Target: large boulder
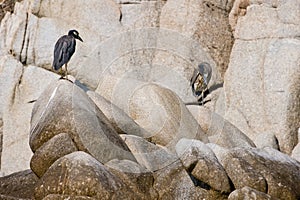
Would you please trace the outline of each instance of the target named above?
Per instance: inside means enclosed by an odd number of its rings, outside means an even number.
[[[150,136],[150,134],[146,130],[142,128],[131,118],[122,110],[118,107],[112,103],[110,102],[99,94],[95,92],[91,91],[87,91],[88,96],[91,98],[98,107],[105,115],[113,126],[116,131],[120,134],[126,134],[135,135],[146,138]]]
[[[225,148],[244,147],[255,147],[255,145],[250,138],[245,135],[244,133],[231,123],[218,114],[209,110],[210,109],[204,108],[206,107],[191,105],[193,106],[186,106],[189,110],[208,136],[210,142],[221,146]]]
[[[140,137],[132,135],[121,135],[121,136],[133,154],[139,164],[149,171],[156,171],[160,169],[164,168],[178,160],[178,157],[167,149],[160,146],[154,144]]]
[[[273,133],[278,139],[280,150],[289,154],[297,143],[297,130],[300,125],[300,110],[299,89],[300,81],[299,64],[300,54],[299,50],[300,46],[300,42],[298,38],[300,32],[299,13],[295,7],[299,8],[300,2],[293,0],[287,1],[266,1],[262,4],[258,1],[254,1],[247,7],[245,15],[238,18],[235,33],[235,42],[233,47],[229,66],[225,76],[224,84],[226,108],[225,118],[231,122],[252,139],[255,140],[256,135],[265,132]]]
[[[176,143],[182,138],[199,139],[205,143],[208,142],[207,136],[195,120],[179,97],[172,91],[155,84],[146,84],[141,87],[133,90],[128,103],[128,110],[129,114],[139,125],[152,134],[149,138],[152,142],[165,146],[174,152]]]
[[[42,146],[39,148],[37,150],[31,158],[30,167],[38,177],[41,177],[56,160],[70,153],[74,152],[78,150],[76,146],[69,135],[66,133],[63,133],[56,135],[53,137]]]
[[[154,175],[155,180],[153,186],[159,193],[160,198],[163,199],[194,199],[198,198],[201,194],[200,193],[198,194],[197,190],[189,176],[179,161],[177,161],[170,165],[157,171]]]
[[[180,138],[184,137],[193,139],[194,138],[202,140],[204,142],[208,141],[207,137],[204,133],[201,128],[187,109],[183,102],[175,93],[168,89],[156,84],[146,83],[134,78],[129,77],[119,80],[113,79],[108,81],[113,83],[117,82],[120,87],[116,87],[113,93],[109,95],[106,92],[106,87],[100,87],[95,91],[107,98],[125,112],[139,125],[149,133],[152,133],[147,138],[153,142],[167,147],[174,150],[175,145]],[[107,80],[113,77],[110,75]],[[140,72],[131,72],[134,74]]]
[[[278,199],[299,199],[300,195],[300,176],[299,172],[300,168],[300,163],[294,160],[288,156],[280,152],[269,147],[263,149],[245,148],[234,148],[227,153],[223,161],[225,170],[232,181],[236,189],[241,189],[245,186],[251,187],[258,191],[266,193]]]
[[[35,187],[35,193],[34,195],[35,199],[42,199],[50,194],[54,194],[76,196],[85,196],[92,197],[96,199],[128,199],[133,198],[135,194],[131,191],[129,187],[124,184],[121,179],[113,174],[102,164],[85,152],[74,152],[59,159],[53,164],[38,182]]]
[[[31,122],[30,143],[30,147],[34,153],[53,137],[61,133],[67,133],[74,142],[76,147],[80,150],[88,152],[100,162],[104,163],[112,159],[124,159],[135,160],[133,156],[126,145],[113,128],[109,121],[82,89],[66,80],[59,80],[51,83],[36,102],[33,109]],[[53,147],[47,149],[48,151]]]
[[[142,197],[142,199],[157,199],[157,192],[153,190],[152,186],[154,181],[153,174],[140,165],[134,162],[127,160],[120,160],[114,159],[105,164],[105,166],[107,166],[111,172],[121,179],[126,185],[130,186],[130,187],[136,195]]]
[[[9,199],[7,200],[14,199],[33,199],[34,195],[34,187],[35,185],[38,181],[38,177],[30,170],[24,170],[26,171],[22,171],[15,173],[9,175],[4,177],[0,177],[0,199]]]
[[[258,200],[276,200],[276,198],[274,198],[267,194],[256,190],[247,186],[244,187],[236,190],[229,194],[231,195],[228,196],[228,200],[243,200],[247,199]]]
[[[224,193],[228,193],[231,191],[230,182],[228,177],[224,169],[210,148],[200,141],[195,140],[181,139],[176,146],[176,152],[184,166],[191,174],[194,178],[208,185],[213,189]]]

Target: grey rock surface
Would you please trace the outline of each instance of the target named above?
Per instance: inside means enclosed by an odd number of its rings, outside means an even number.
[[[135,160],[128,148],[113,128],[109,121],[105,116],[93,102],[80,88],[66,80],[59,80],[61,81],[52,82],[36,102],[33,109],[31,124],[30,143],[31,148],[34,152],[50,139],[54,136],[63,133],[69,134],[78,149],[88,152],[99,161],[104,163],[114,158]]]
[[[189,175],[184,169],[181,163],[178,161],[162,169],[155,172],[154,177],[155,181],[154,182],[153,188],[158,191],[159,197],[161,199],[194,199],[192,200],[201,199],[225,199],[221,194],[210,190],[205,190],[200,187],[196,187],[194,183],[191,179]]]
[[[141,127],[131,118],[122,110],[118,107],[110,102],[99,94],[92,91],[87,91],[88,96],[92,99],[97,106],[104,114],[107,117],[114,128],[119,134],[125,134],[136,135],[145,138],[149,137],[150,135],[148,132]]]
[[[160,169],[164,168],[178,160],[178,158],[175,153],[173,153],[167,149],[160,146],[154,144],[140,137],[132,135],[121,135],[121,136],[134,156],[138,163],[146,169],[148,169],[145,171],[156,171]]]
[[[0,0],[0,139],[0,177],[0,199],[34,199],[31,195],[35,192],[35,199],[150,199],[210,199],[300,199],[299,176],[300,79],[299,70],[300,0],[294,0],[114,0],[64,0]],[[73,83],[58,80],[59,76],[51,68],[54,44],[60,36],[67,34],[70,29],[77,29],[85,42],[77,44],[76,51],[67,66]],[[195,102],[190,86],[193,69],[201,62],[209,62],[213,72],[205,105],[185,106],[183,102]],[[197,140],[196,145],[190,145],[180,158],[176,153],[176,146],[183,140]],[[30,167],[30,159],[32,171],[23,171]],[[3,11],[10,11],[4,15]],[[41,178],[36,177],[33,171]]]
[[[282,199],[297,199],[300,195],[299,191],[300,176],[299,171],[300,167],[300,163],[294,160],[287,155],[269,147],[264,148],[266,149],[256,149],[250,148],[246,149],[238,148],[232,149],[226,156],[224,167],[235,187],[242,188],[245,186],[250,186],[257,190],[268,194],[275,198]]]
[[[256,135],[263,132],[270,132],[274,133],[279,143],[280,150],[286,153],[291,153],[297,142],[297,130],[299,126],[300,107],[299,100],[299,59],[300,55],[299,48],[300,43],[298,38],[300,29],[299,20],[299,12],[292,8],[299,8],[300,1],[289,0],[290,1],[236,1],[240,6],[244,3],[245,12],[243,16],[238,17],[234,35],[236,39],[233,46],[231,54],[230,63],[224,79],[225,102],[226,108],[225,117],[249,137],[254,140]]]
[[[166,147],[173,151],[175,150],[175,146],[181,137],[182,138],[198,139],[208,143],[207,135],[203,131],[181,100],[175,93],[168,89],[155,84],[146,84],[132,91],[133,93],[130,97],[128,104],[129,115],[143,128],[151,134],[150,140],[155,143]]]
[[[135,192],[137,197],[138,196],[142,198],[140,199],[154,199],[158,198],[157,192],[153,190],[152,186],[154,181],[153,173],[147,170],[147,169],[136,163],[128,160],[120,160],[114,159],[105,164],[109,169],[109,170],[122,180],[126,185],[130,185],[130,188]]]
[[[213,189],[221,192],[228,193],[231,191],[229,179],[224,169],[210,148],[200,141],[195,140],[181,139],[176,146],[176,151],[181,161],[186,169],[197,179],[209,185]]]
[[[203,129],[205,133],[209,136],[209,142],[214,143],[226,148],[243,147],[255,147],[255,145],[251,139],[235,126],[227,120],[218,114],[211,111],[204,107],[200,106],[186,106]]]
[[[10,55],[0,58],[0,83],[1,87],[0,92],[0,118],[2,122],[2,136],[1,170],[1,174],[5,175],[24,170],[29,168],[29,165],[32,154],[29,145],[30,119],[32,110],[34,103],[28,103],[31,101],[37,99],[50,82],[58,78],[58,76],[41,68],[33,66],[24,66]]]
[[[228,200],[243,200],[247,199],[260,200],[274,200],[277,198],[274,198],[267,194],[256,190],[247,186],[244,187],[236,190],[229,194]]]

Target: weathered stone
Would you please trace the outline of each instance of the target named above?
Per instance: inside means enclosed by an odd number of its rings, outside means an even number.
[[[22,1],[20,0],[16,0],[18,1],[12,0],[3,0],[1,1],[0,14],[0,23],[6,13],[8,12],[12,12],[14,8],[15,3],[19,1]]]
[[[27,103],[33,100],[37,99],[42,92],[52,80],[53,80],[59,77],[46,70],[33,66],[29,66],[23,67],[21,63],[16,60],[11,56],[5,56],[0,58],[0,72],[0,83],[1,87],[0,94],[1,101],[0,102],[0,118],[2,118],[3,124],[2,130],[3,132],[3,137],[1,171],[2,175],[8,175],[8,174],[23,170],[28,169],[32,153],[28,144],[29,142],[30,122],[31,112],[33,107],[33,103]]]
[[[132,29],[136,29],[146,27],[159,27],[159,19],[161,11],[161,9],[164,5],[166,1],[149,1],[121,0],[115,0],[116,2],[120,4],[120,8],[122,15],[120,22],[122,26],[122,29],[128,30]]]
[[[274,200],[277,198],[272,198],[271,196],[267,194],[256,190],[250,187],[246,186],[244,187],[236,190],[229,194],[231,195],[228,196],[228,200],[243,200],[247,199],[256,200]]]
[[[105,115],[113,126],[116,131],[120,134],[126,134],[135,135],[146,138],[150,136],[150,134],[148,133],[142,128],[132,119],[122,110],[97,93],[96,93],[92,91],[88,91],[87,93],[88,95]]]
[[[99,109],[86,94],[80,88],[66,80],[61,80],[50,84],[47,90],[45,90],[35,104],[32,114],[31,127],[30,144],[31,148],[34,152],[46,142],[54,136],[63,133],[69,134],[78,149],[88,152],[99,161],[104,163],[114,158],[123,159],[135,160],[133,156],[126,145],[119,136],[103,113]]]
[[[224,159],[227,154],[228,154],[229,150],[230,149],[225,148],[213,143],[207,143],[206,145],[213,151],[218,160],[222,165],[223,167],[224,165]]]
[[[2,23],[1,21],[0,40],[0,56],[4,56],[5,55],[10,54],[17,58],[18,60],[22,60],[21,56],[23,49],[22,42],[23,44],[23,37],[25,33],[26,25],[26,18],[27,14],[26,9],[28,6],[28,1],[24,1],[20,3],[16,1],[15,8],[14,7],[15,12],[11,14],[7,14],[4,18]]]
[[[73,200],[96,200],[96,199],[91,197],[85,196],[76,196],[64,195],[54,194],[50,194],[48,195],[44,198],[41,200],[64,200],[68,199]]]
[[[291,7],[286,7],[284,8],[279,5],[280,9],[279,8],[267,6],[263,4],[259,5],[255,4],[247,7],[246,15],[241,17],[238,19],[235,31],[235,38],[247,40],[257,39],[274,38],[289,38],[296,37],[300,34],[299,23],[297,19],[296,15],[300,15]],[[285,9],[291,10],[290,14],[295,19],[289,20],[284,16],[288,16],[282,13],[289,11]],[[294,3],[298,1],[288,0],[290,1],[286,5],[293,2],[295,7],[299,7],[300,3]],[[289,22],[286,21],[293,21],[293,23]],[[279,13],[283,14],[281,16],[277,16],[281,14]],[[277,11],[280,10],[280,12]]]
[[[200,141],[195,140],[181,139],[176,146],[176,151],[181,161],[187,170],[197,179],[209,185],[212,189],[227,193],[231,192],[230,185],[228,177],[224,169],[217,159],[213,152],[210,148]]]
[[[228,17],[230,26],[233,31],[235,31],[235,28],[239,17],[245,15],[247,6],[249,6],[250,2],[250,0],[234,0],[233,3],[232,8],[230,12]]]
[[[42,199],[50,194],[55,194],[75,196],[85,196],[92,197],[96,199],[129,199],[134,197],[134,195],[130,189],[117,177],[110,172],[109,172],[107,168],[88,154],[83,152],[74,152],[63,157],[54,162],[54,163],[39,181],[35,188],[35,199]]]
[[[59,18],[64,20],[65,22],[70,23],[74,22],[74,19],[77,19],[77,26],[81,27],[86,29],[90,29],[92,32],[97,30],[98,36],[105,36],[107,37],[116,32],[119,31],[120,25],[119,21],[120,17],[120,11],[119,7],[115,2],[111,0],[107,0],[100,2],[96,0],[92,0],[88,2],[82,1],[68,1],[64,2],[47,0],[39,1],[37,3],[33,4],[31,8],[33,13],[41,17],[55,18]],[[90,22],[88,28],[86,26],[86,21]],[[80,10],[76,9],[79,5],[82,6]],[[89,15],[86,15],[86,11],[89,11]],[[92,21],[90,16],[93,16]],[[97,29],[100,28],[101,30]]]
[[[255,0],[242,0],[235,2],[237,8],[247,8],[243,17],[239,17],[235,33],[236,40],[233,47],[229,67],[226,73],[224,84],[226,103],[226,118],[239,128],[248,136],[253,139],[257,133],[269,132],[274,133],[279,143],[280,150],[286,153],[290,153],[296,144],[296,130],[299,126],[300,106],[299,101],[299,65],[298,61],[300,56],[298,49],[300,44],[298,39],[300,27],[299,20],[299,12],[293,8],[299,7],[300,3],[294,0],[281,1]]]
[[[181,137],[182,138],[199,139],[206,143],[208,141],[207,137],[181,100],[177,95],[170,90],[159,86],[155,84],[146,84],[134,91],[128,104],[130,116],[142,127],[151,134],[150,140],[155,143],[165,146],[171,150],[175,150],[175,146]]]
[[[153,183],[154,179],[152,173],[148,171],[143,167],[136,163],[128,160],[118,160],[114,159],[105,164],[105,166],[109,167],[109,170],[118,177],[128,186],[132,189],[135,194],[143,199],[157,199],[157,194],[152,188]]]
[[[119,47],[123,51],[118,55],[103,55],[104,58],[95,55],[92,59],[99,59],[103,61],[103,67],[97,77],[95,73],[90,76],[97,78],[99,83],[96,92],[100,94],[113,103],[128,113],[126,110],[128,109],[127,105],[122,105],[124,98],[126,102],[130,101],[130,95],[136,90],[146,84],[153,83],[160,85],[173,91],[184,101],[191,101],[195,99],[193,95],[189,84],[189,80],[193,72],[193,67],[198,65],[197,61],[201,62],[200,57],[195,62],[196,64],[192,64],[182,57],[190,55],[189,48],[181,48],[186,43],[182,41],[182,45],[178,44],[174,47],[175,41],[187,39],[182,35],[176,35],[172,30],[163,30],[151,28],[148,29],[135,29],[128,33],[126,32],[121,34],[120,38],[115,38],[116,41],[111,42],[108,44],[104,43],[98,51],[101,52],[105,51],[104,47],[108,48],[112,45],[122,45],[120,44],[115,44],[117,41],[130,40],[129,44],[126,43]],[[194,51],[198,53],[200,51],[195,47]],[[182,49],[186,52],[173,52],[182,50]],[[213,75],[211,83],[215,80]],[[163,42],[167,39],[167,43]],[[191,41],[185,41],[187,42],[192,43]],[[111,56],[117,56],[115,58]]]
[[[294,148],[292,152],[291,157],[298,161],[299,163],[300,161],[300,141]]]
[[[300,40],[289,38],[282,39],[268,39],[248,41],[240,40],[236,41],[233,48],[230,65],[226,73],[224,86],[226,99],[226,112],[225,117],[249,137],[253,139],[257,133],[270,132],[274,133],[278,140],[280,149],[284,152],[290,153],[297,142],[297,129],[299,126],[300,107],[299,94],[299,69],[298,61],[300,57],[300,53],[298,50],[300,46]]]
[[[275,149],[279,150],[278,141],[275,135],[271,133],[267,132],[263,132],[265,133],[262,133],[255,135],[255,138],[253,142],[254,142],[257,148],[271,147]]]
[[[207,190],[202,190],[201,188],[197,188],[193,183],[190,177],[183,167],[179,161],[178,161],[169,165],[164,168],[159,170],[154,173],[154,183],[153,188],[157,191],[159,195],[159,199],[190,199],[194,200],[198,199],[202,199],[206,197],[208,192],[205,191]]]
[[[9,127],[8,123],[12,116],[9,116],[9,107],[12,103],[15,95],[15,86],[19,79],[22,73],[22,64],[15,60],[10,56],[6,56],[1,58],[0,63],[0,83],[1,87],[0,94],[1,101],[0,102],[0,109],[2,125],[1,150],[2,148],[1,155],[1,171],[3,175],[7,175],[13,172],[11,168],[11,166],[7,167],[4,165],[11,163],[9,156],[6,159],[6,151],[9,152],[6,149],[12,138],[7,137],[6,133],[10,133],[13,134],[12,129],[10,132],[11,124]],[[19,141],[17,146],[25,146],[24,142]],[[11,145],[11,148],[17,149],[15,145]],[[20,162],[25,160],[20,158]],[[18,170],[19,166],[15,166]],[[5,142],[8,141],[8,145],[7,142]]]
[[[161,147],[149,142],[146,140],[140,137],[132,135],[121,135],[121,136],[136,159],[140,165],[144,167],[149,171],[156,171],[160,169],[164,168],[178,160],[178,157],[167,149]]]
[[[194,39],[201,44],[202,48],[209,52],[209,53],[218,67],[214,72],[222,75],[223,77],[229,61],[229,57],[232,45],[232,36],[227,17],[229,13],[225,9],[231,6],[222,1],[205,1],[199,2],[196,0],[189,1],[185,0],[168,0],[162,10],[160,21],[160,27],[166,29],[170,29]]]
[[[212,112],[206,108],[205,108],[201,106],[187,106],[189,110],[190,110],[194,117],[203,129],[208,136],[209,134],[209,139],[211,143],[214,143],[226,148],[241,147],[255,147],[255,144],[242,132],[232,124],[228,121],[216,113]]]
[[[248,186],[259,191],[266,193],[268,188],[267,182],[263,175],[258,171],[255,168],[255,166],[252,166],[251,163],[250,163],[245,160],[241,158],[237,158],[229,156],[228,155],[224,161],[224,167],[233,184],[236,189],[240,189],[244,187],[244,186]]]
[[[78,150],[72,140],[69,136],[69,135],[65,133],[61,133],[61,134],[55,136],[45,143],[39,148],[38,148],[31,159],[30,166],[33,172],[40,177],[41,177],[56,160],[70,153],[74,152]]]
[[[294,148],[292,152],[291,157],[298,161],[299,163],[300,161],[300,128],[298,128],[298,143]]]
[[[31,200],[26,198],[27,199],[25,199],[17,197],[14,197],[6,195],[1,195],[0,193],[0,199],[7,200]]]
[[[4,177],[0,177],[0,199],[9,199],[7,200],[14,199],[32,199],[33,197],[34,191],[34,187],[38,180],[38,177],[30,170],[26,170],[24,171],[18,172]]]
[[[273,148],[267,147],[263,149],[259,149],[249,148],[248,149],[238,148],[233,149],[227,154],[224,167],[227,173],[235,186],[237,185],[241,188],[244,186],[254,186],[256,190],[266,192],[273,197],[281,199],[284,197],[284,199],[298,199],[300,196],[300,176],[299,172],[300,168],[300,163],[294,160],[285,154],[281,153]],[[244,184],[240,184],[245,177],[250,177],[249,181],[245,181]],[[263,178],[267,182],[264,184]],[[254,183],[255,179],[258,182]],[[247,172],[245,173],[241,173],[239,172]],[[259,185],[259,181],[262,183]]]

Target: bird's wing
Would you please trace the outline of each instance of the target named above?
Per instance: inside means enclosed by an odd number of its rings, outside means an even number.
[[[68,62],[72,56],[74,54],[75,50],[76,43],[74,38],[68,38],[68,39],[64,47],[64,51],[63,53],[65,62]]]
[[[61,65],[63,65],[68,62],[75,51],[75,44],[76,46],[75,40],[74,38],[66,36],[62,36],[57,42],[55,46],[54,53],[53,69],[57,70],[63,66]]]
[[[56,42],[54,50],[54,54],[53,67],[56,71],[57,70],[64,64],[63,61],[63,57],[64,57],[63,55],[65,50],[63,50],[67,47],[67,43],[65,41],[65,36],[62,37]]]
[[[190,85],[193,86],[196,80],[199,75],[199,73],[197,69],[194,69],[194,71],[190,81]]]

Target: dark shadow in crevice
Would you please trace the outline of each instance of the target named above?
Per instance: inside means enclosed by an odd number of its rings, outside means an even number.
[[[200,180],[199,180],[191,174],[189,172],[189,175],[193,183],[196,187],[200,187],[206,190],[210,190],[211,188],[208,184]]]

